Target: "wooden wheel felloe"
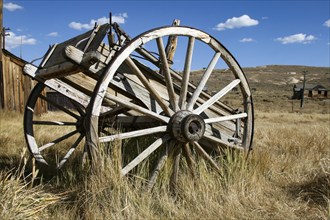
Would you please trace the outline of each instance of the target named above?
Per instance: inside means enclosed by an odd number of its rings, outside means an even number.
[[[192,169],[196,156],[203,159],[211,167],[219,170],[219,162],[217,158],[220,153],[219,148],[224,147],[251,150],[253,135],[253,108],[251,92],[244,74],[239,65],[234,58],[223,45],[207,33],[188,27],[163,27],[146,32],[129,41],[116,55],[110,62],[107,68],[101,76],[95,89],[91,101],[91,114],[87,130],[91,133],[87,137],[93,148],[101,143],[106,143],[118,140],[122,140],[122,175],[137,176],[148,179],[151,186],[155,183],[159,174],[165,169],[166,160],[171,157],[172,165],[172,180],[176,182],[182,162]],[[120,128],[119,132],[109,134],[105,136],[99,135],[100,119],[105,114],[112,114],[115,128]],[[170,55],[164,45],[163,40],[175,38],[177,43],[175,54],[173,60],[169,60]],[[200,72],[193,71],[194,61],[202,58],[209,57],[204,69]],[[112,109],[107,112],[100,112],[101,108],[110,102],[115,103],[122,111],[116,112]],[[224,66],[228,71],[220,73],[214,70],[216,66]],[[211,93],[206,91],[207,87],[212,89]],[[218,77],[224,79],[215,83]],[[155,53],[148,52],[155,49]]]

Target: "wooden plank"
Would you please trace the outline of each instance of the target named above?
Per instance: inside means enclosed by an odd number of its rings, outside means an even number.
[[[1,55],[0,61],[0,108],[4,108],[4,88],[3,73],[4,75],[3,70],[3,61],[2,57]],[[0,53],[2,56],[2,51],[1,49]],[[1,39],[0,42],[1,44]]]
[[[148,107],[148,109],[153,111],[157,113],[161,113],[163,111],[159,104],[156,102],[154,98],[150,96],[150,94],[140,81],[137,76],[134,75],[129,73],[125,73],[123,74],[124,78],[120,80],[112,79],[111,84],[116,86],[115,90],[117,90],[121,89],[126,92],[124,95],[130,96],[134,99],[136,98],[141,101]],[[159,91],[160,95],[163,95],[162,90],[162,89],[155,85],[154,85],[153,81],[150,80],[150,84]],[[168,100],[168,96],[167,99],[162,96],[163,99],[166,103]]]
[[[57,45],[58,44],[55,44],[50,47],[49,48],[45,55],[44,54],[44,58],[41,62],[40,67],[44,67],[44,66],[49,59],[53,53]]]
[[[76,47],[82,51],[90,52],[92,51],[96,51],[101,43],[105,35],[108,28],[109,28],[109,24],[103,24],[105,25],[98,26],[94,29],[85,33],[70,39],[66,41],[52,47],[46,54],[46,58],[42,62],[42,69],[38,70],[37,74],[41,77],[45,79],[55,78],[59,78],[68,75],[73,74],[78,72],[78,68],[72,63],[68,62],[67,58],[64,54],[65,48],[70,45]]]
[[[91,65],[92,65],[98,62],[101,58],[101,54],[97,51],[90,51],[86,53],[72,46],[67,46],[65,49],[65,55],[75,63],[87,69],[89,69]]]
[[[177,43],[178,39],[176,35],[173,35],[169,36],[167,44],[165,48],[166,54],[168,60],[172,61],[172,62],[169,63],[169,67],[171,67],[175,53],[177,47]],[[172,26],[179,26],[180,24],[180,20],[176,19],[172,22]]]
[[[95,36],[92,39],[91,37],[92,41],[88,47],[85,51],[87,52],[92,51],[96,51],[98,49],[102,42],[105,37],[106,34],[110,27],[110,24],[106,24],[108,23],[101,25],[100,25]]]
[[[23,70],[24,74],[27,75],[33,79],[37,78],[36,77],[36,73],[38,69],[37,67],[33,65],[28,63],[29,64],[24,65]],[[31,87],[33,87],[32,84]],[[39,80],[42,81],[44,80]]]
[[[19,80],[19,84],[20,82],[19,89],[19,105],[20,113],[23,113],[24,111],[24,93],[23,88],[24,84],[24,80],[23,76],[24,77],[21,73],[20,71]]]
[[[32,79],[22,74],[22,67],[25,63],[24,61],[16,57],[9,52],[3,53],[2,62],[3,66],[2,82],[1,82],[3,86],[1,90],[3,96],[1,105],[4,109],[11,110],[16,110],[23,113],[24,106],[29,95],[31,91],[31,85],[33,81]]]
[[[92,94],[97,83],[98,82],[93,79],[80,72],[75,74],[61,78],[61,80],[74,88],[80,91],[89,96],[92,96]]]
[[[8,81],[7,83],[9,75],[7,68],[8,62],[8,56],[7,58],[4,54],[3,59],[3,89],[4,97],[3,101],[4,109],[8,110],[8,98],[9,98],[7,94],[9,93],[7,91],[8,87]]]
[[[17,111],[21,110],[19,108],[19,74],[18,76],[19,72],[17,66],[15,66],[14,69],[14,80],[15,78],[14,83],[13,91],[14,99],[14,107],[16,111]]]
[[[2,33],[3,29],[3,1],[1,1],[0,6],[0,31],[2,34],[0,36],[0,68],[2,68],[1,64],[2,62],[2,49],[5,49],[3,48],[2,47],[3,44],[2,39],[4,34],[5,36],[5,33]],[[0,69],[0,74],[2,74],[2,69]],[[0,79],[1,81],[1,77]],[[1,90],[1,86],[0,88]]]
[[[132,59],[128,57],[125,61],[126,61],[126,63],[131,69],[143,84],[150,94],[158,103],[162,108],[166,114],[170,116],[174,114],[174,113],[164,101],[159,94],[159,92],[151,85],[149,81],[146,77],[137,66]]]
[[[32,90],[31,85],[31,81],[32,79],[27,76],[22,74],[23,80],[23,87],[24,99],[23,106],[25,106],[27,102],[29,95],[30,94]]]
[[[79,70],[78,67],[74,64],[70,62],[65,62],[63,63],[38,70],[36,74],[40,77],[44,78],[45,79],[58,78],[73,74],[74,74],[80,71]]]
[[[8,88],[9,90],[8,89],[9,101],[9,109],[11,110],[15,110],[14,107],[14,93],[13,95],[14,87],[14,76],[12,67],[12,63],[10,61],[8,64],[8,72],[10,76],[9,81],[10,79]]]
[[[165,116],[160,115],[156,113],[145,108],[130,102],[117,97],[108,93],[105,94],[105,99],[108,99],[117,103],[123,106],[141,113],[144,115],[150,116],[151,117],[157,120],[163,121],[163,122],[167,123],[169,122],[169,118]]]
[[[77,102],[86,107],[89,103],[90,97],[78,90],[58,79],[51,79],[44,81],[37,76],[36,73],[38,68],[30,64],[26,64],[24,67],[24,71],[25,73],[33,78],[37,79],[38,81],[42,82],[47,86],[52,89]]]

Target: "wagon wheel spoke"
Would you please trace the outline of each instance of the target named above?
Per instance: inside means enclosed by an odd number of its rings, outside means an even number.
[[[220,122],[233,120],[238,119],[245,118],[247,117],[247,113],[241,113],[237,114],[225,116],[222,116],[214,118],[205,119],[205,123],[208,124]]]
[[[244,150],[244,148],[238,145],[233,144],[229,144],[229,143],[222,140],[216,137],[209,135],[204,135],[203,139],[204,138],[207,139],[207,140],[212,142],[216,144],[217,145],[218,145],[222,146],[236,149],[240,150]]]
[[[207,68],[202,77],[202,78],[199,83],[191,98],[190,99],[187,104],[187,109],[191,111],[193,108],[197,100],[205,86],[215,66],[217,62],[220,57],[221,53],[220,52],[216,52],[218,53],[215,53]]]
[[[76,122],[72,122],[56,121],[47,121],[39,120],[35,120],[31,122],[36,125],[49,125],[64,126],[76,126],[77,124]]]
[[[54,140],[49,142],[49,143],[42,145],[39,149],[40,152],[60,142],[71,137],[79,132],[78,130],[75,130],[62,136]]]
[[[131,69],[136,74],[139,79],[150,93],[150,94],[157,102],[161,107],[166,114],[170,116],[173,115],[173,112],[169,107],[164,101],[161,97],[160,95],[154,87],[149,83],[147,78],[144,75],[139,68],[129,56],[126,60],[126,62]]]
[[[180,165],[180,161],[182,152],[182,148],[180,147],[175,146],[173,157],[173,162],[172,173],[170,181],[170,185],[172,190],[176,195],[177,192],[177,188],[179,173]]]
[[[220,171],[220,169],[216,162],[214,160],[202,147],[198,142],[194,142],[194,146],[196,150],[203,159],[207,161],[210,165],[218,171]]]
[[[158,176],[160,172],[163,168],[165,165],[168,158],[168,153],[169,149],[168,142],[167,142],[165,147],[162,152],[159,159],[158,160],[154,169],[151,174],[147,187],[148,191],[150,191],[154,186],[157,180]]]
[[[233,81],[217,93],[209,99],[196,109],[194,110],[193,111],[194,114],[198,114],[198,115],[208,108],[216,102],[222,97],[228,93],[230,91],[241,82],[239,81],[241,80],[237,79]]]
[[[52,100],[46,97],[41,94],[40,93],[39,97],[49,103],[53,105],[60,110],[77,119],[80,119],[80,116],[77,115],[63,106],[62,106],[58,104]]]
[[[75,108],[79,113],[80,115],[84,115],[85,113],[85,108],[81,105],[75,101],[71,101],[71,102]]]
[[[101,142],[109,142],[117,139],[119,140],[131,138],[144,136],[158,133],[162,133],[166,132],[167,128],[167,126],[159,126],[157,127],[145,129],[135,130],[137,131],[126,132],[115,134],[113,135],[100,137],[99,140]]]
[[[179,105],[180,109],[183,109],[185,107],[186,103],[186,98],[188,90],[189,80],[190,73],[191,69],[191,65],[193,53],[195,38],[193,37],[189,37],[189,38],[186,55],[185,60],[184,70],[183,73],[181,87],[179,101]]]
[[[82,140],[84,137],[83,133],[82,135],[81,133],[80,135],[72,145],[71,147],[64,157],[60,162],[58,165],[58,169],[60,169],[68,159],[71,155]]]
[[[170,101],[170,103],[172,107],[175,112],[179,110],[178,103],[175,94],[174,90],[173,85],[172,77],[171,76],[169,67],[166,54],[164,47],[163,41],[161,37],[156,39],[161,61],[161,73],[164,74],[165,78],[166,85]]]
[[[154,142],[147,148],[141,153],[136,157],[128,164],[123,168],[122,167],[121,173],[123,176],[125,175],[139,164],[151,154],[162,145],[170,139],[171,138],[167,135],[166,135],[161,138],[159,138]]]
[[[187,143],[183,145],[183,155],[185,158],[188,166],[193,178],[195,179],[196,177],[195,169],[196,164],[194,160],[193,161],[193,156],[190,148],[190,144],[188,143]]]

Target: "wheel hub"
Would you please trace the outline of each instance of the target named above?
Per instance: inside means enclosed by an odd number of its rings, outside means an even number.
[[[172,136],[179,141],[184,143],[189,142],[197,141],[202,138],[205,132],[205,123],[202,117],[198,115],[192,114],[190,111],[182,110],[173,115],[169,123],[169,127],[168,128]]]
[[[81,118],[78,120],[77,121],[76,129],[81,133],[85,133],[86,132],[87,124],[87,119],[86,115],[81,115]]]

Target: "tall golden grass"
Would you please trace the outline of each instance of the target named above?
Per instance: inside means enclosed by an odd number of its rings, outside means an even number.
[[[0,112],[1,125],[0,132],[0,219],[39,219],[44,218],[77,219],[330,219],[330,114],[265,113],[257,112],[256,119],[254,149],[247,159],[243,153],[226,151],[220,174],[208,168],[202,162],[198,164],[199,175],[196,179],[192,178],[189,172],[181,171],[178,182],[178,193],[174,196],[166,184],[156,186],[153,191],[149,193],[142,187],[130,184],[126,178],[120,178],[113,168],[114,159],[104,152],[100,163],[101,171],[95,174],[88,174],[76,166],[67,166],[61,171],[48,176],[29,176],[20,165],[22,160],[21,152],[26,148],[23,136],[21,115],[10,112]],[[25,167],[29,167],[30,159]]]

